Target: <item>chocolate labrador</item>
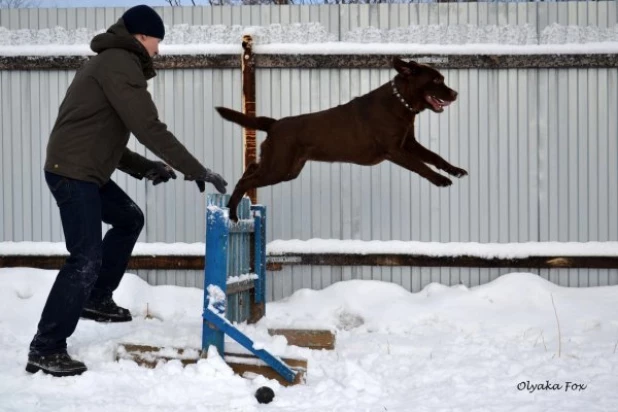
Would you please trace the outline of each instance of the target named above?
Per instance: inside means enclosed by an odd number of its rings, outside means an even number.
[[[449,186],[453,181],[430,168],[427,163],[455,177],[467,176],[466,171],[451,164],[437,154],[422,146],[414,137],[414,121],[417,114],[426,109],[439,113],[456,99],[458,93],[446,85],[440,72],[430,66],[394,58],[393,66],[397,73],[392,80],[376,89],[345,104],[319,112],[275,119],[267,117],[252,117],[224,107],[215,108],[222,117],[246,128],[267,131],[267,137],[261,145],[259,162],[249,164],[235,187],[228,204],[231,219],[237,221],[236,208],[241,199],[248,190],[295,179],[300,173],[307,161],[346,162],[369,166],[388,160],[427,179],[436,186]]]

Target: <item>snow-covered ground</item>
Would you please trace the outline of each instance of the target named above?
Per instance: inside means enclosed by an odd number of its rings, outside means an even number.
[[[267,316],[255,326],[240,325],[245,332],[278,355],[307,357],[309,366],[306,385],[285,388],[261,377],[251,380],[234,375],[220,358],[213,357],[184,368],[175,360],[149,371],[130,361],[114,361],[115,349],[119,342],[146,343],[154,345],[199,348],[201,341],[202,290],[169,286],[150,286],[133,274],[126,275],[115,296],[119,304],[129,307],[135,316],[134,322],[118,325],[81,321],[69,343],[69,353],[88,364],[89,371],[80,377],[54,378],[39,373],[31,376],[24,371],[28,346],[56,272],[21,268],[0,270],[0,411],[262,411],[542,411],[616,411],[618,395],[618,286],[576,289],[559,287],[531,274],[513,273],[476,288],[431,284],[414,295],[396,285],[374,281],[345,281],[321,291],[301,290],[286,300],[267,304]],[[267,327],[326,328],[336,331],[337,341],[335,351],[314,351],[285,345],[285,338],[268,336]],[[267,385],[277,393],[273,404],[259,405],[253,396],[256,388]]]

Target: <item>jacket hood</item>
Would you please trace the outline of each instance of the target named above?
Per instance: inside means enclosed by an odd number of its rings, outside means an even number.
[[[106,32],[95,36],[91,41],[90,48],[97,54],[109,49],[118,48],[126,50],[136,54],[139,58],[145,78],[148,80],[152,78],[156,75],[153,65],[153,61],[142,44],[129,33],[121,17],[114,25],[110,26]]]

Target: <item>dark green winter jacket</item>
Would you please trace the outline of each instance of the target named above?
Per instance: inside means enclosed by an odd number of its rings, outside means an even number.
[[[71,178],[93,182],[103,186],[117,168],[140,179],[153,166],[151,161],[126,148],[131,133],[147,148],[164,161],[182,173],[190,180],[202,174],[205,169],[176,138],[159,119],[157,110],[150,94],[147,90],[147,80],[155,76],[152,59],[142,45],[128,33],[121,19],[104,33],[94,36],[90,47],[97,55],[88,60],[77,72],[60,107],[58,117],[52,131],[47,148],[47,155],[44,170]]]

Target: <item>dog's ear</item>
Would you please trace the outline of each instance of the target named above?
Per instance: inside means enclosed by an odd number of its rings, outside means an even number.
[[[406,62],[397,57],[393,58],[393,66],[398,73],[404,76],[411,76],[415,75],[419,73],[419,64],[413,61]]]

